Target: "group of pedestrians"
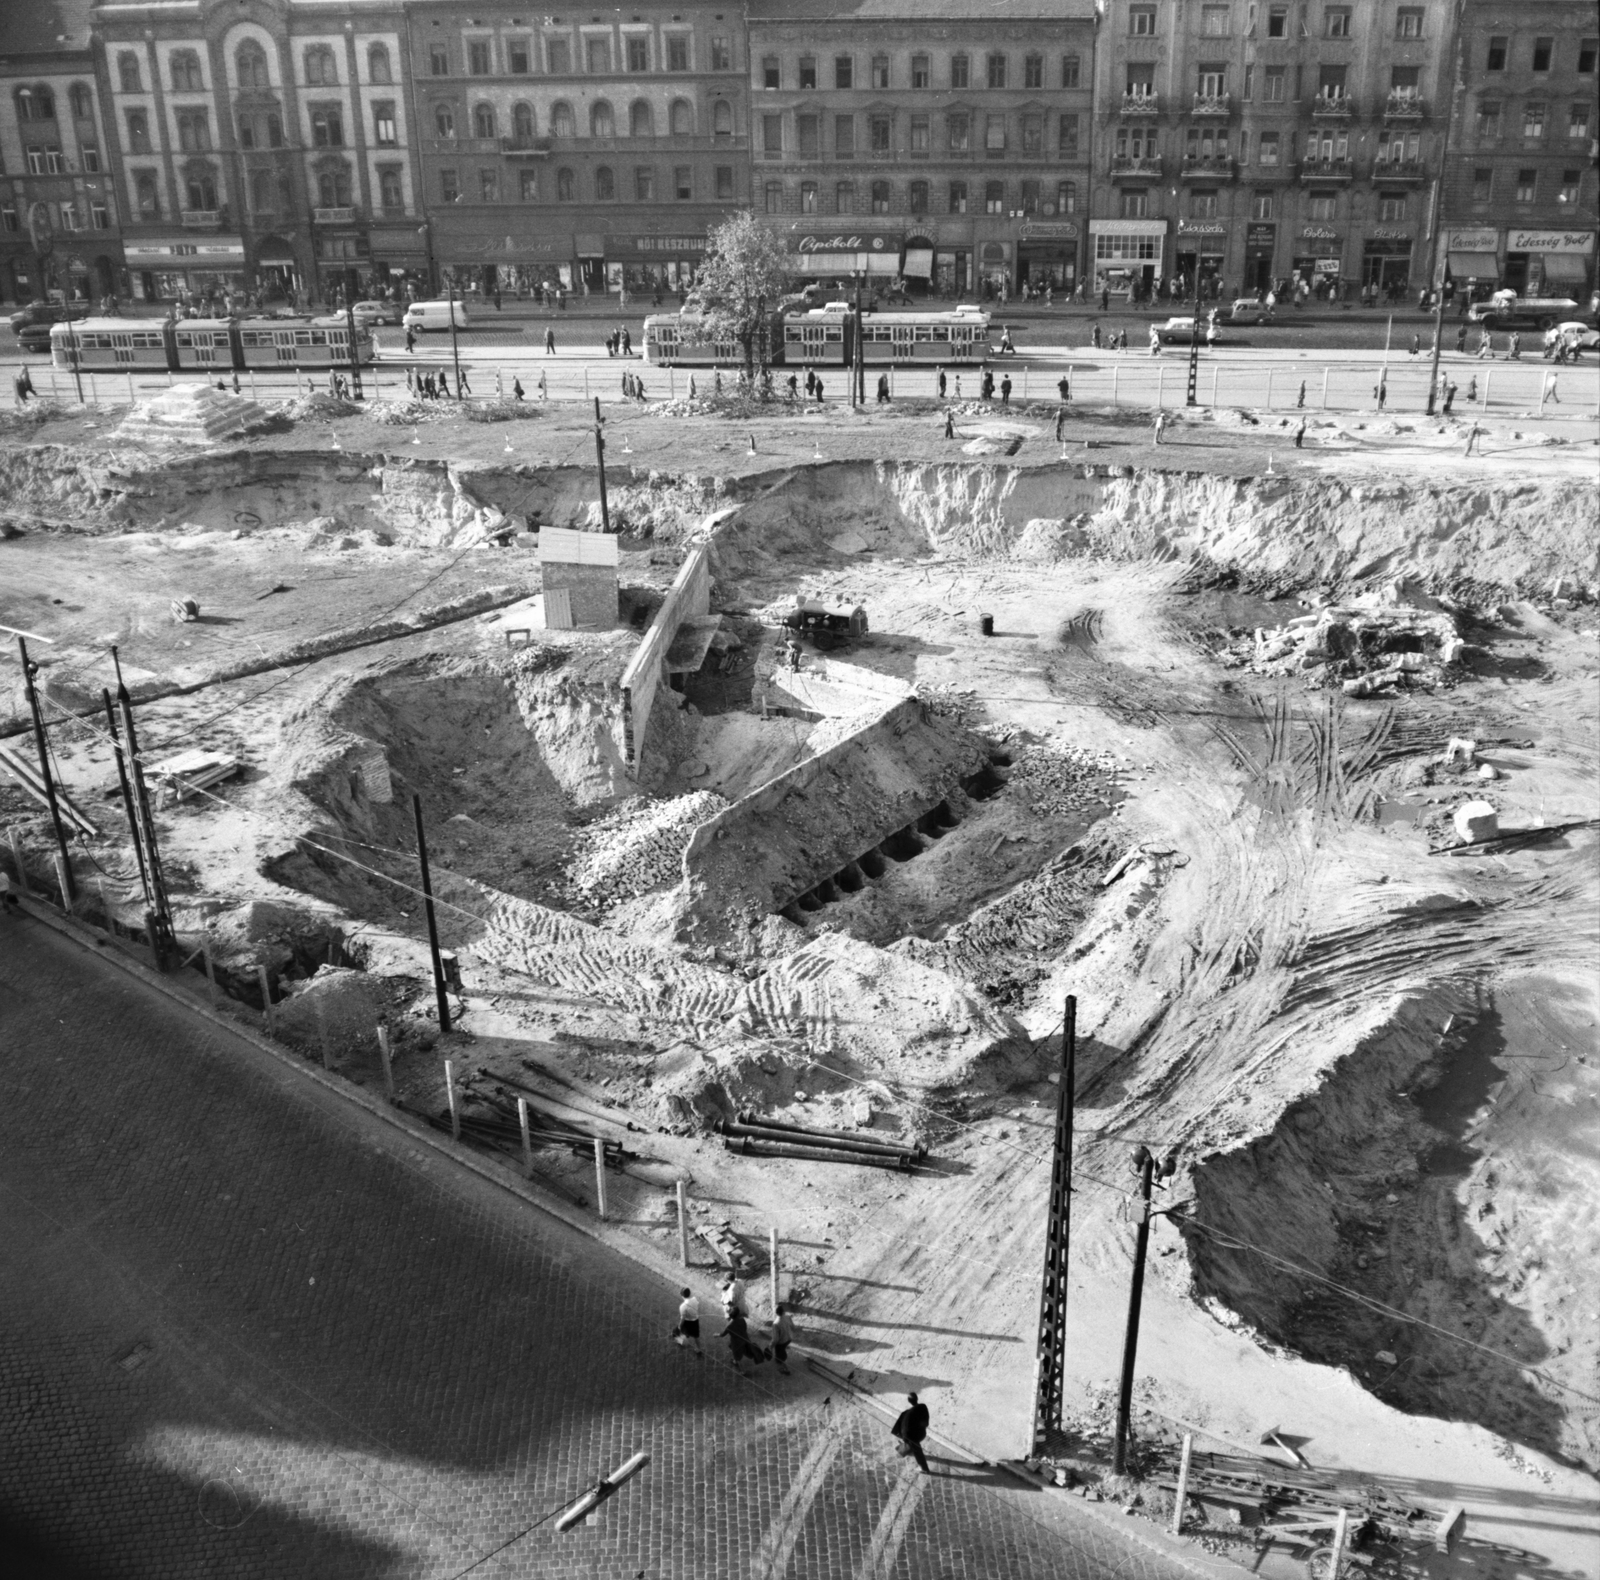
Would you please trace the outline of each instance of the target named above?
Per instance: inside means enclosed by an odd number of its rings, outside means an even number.
[[[422,372],[415,368],[407,368],[407,388],[412,400],[432,400],[444,398],[464,399],[472,394],[465,369],[459,371],[456,391],[452,392],[448,374],[443,370]],[[520,392],[516,398],[522,399]]]

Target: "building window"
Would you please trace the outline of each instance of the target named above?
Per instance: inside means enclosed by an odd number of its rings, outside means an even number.
[[[629,136],[636,138],[648,138],[654,136],[652,106],[643,99],[634,101],[630,107],[629,118]]]
[[[1402,224],[1408,220],[1408,202],[1406,192],[1381,191],[1378,195],[1378,216],[1380,223],[1389,223]]]
[[[1558,203],[1563,206],[1574,206],[1578,200],[1581,177],[1581,170],[1563,170],[1558,195]]]
[[[1327,101],[1341,100],[1345,97],[1347,69],[1344,65],[1324,65],[1319,68],[1318,98]]]
[[[556,185],[557,202],[570,202],[574,200],[575,194],[575,176],[572,169],[563,167],[557,171]]]
[[[1569,118],[1569,141],[1587,141],[1589,137],[1590,119],[1590,105],[1586,102],[1575,102],[1570,105]]]
[[[1126,219],[1146,217],[1148,208],[1148,190],[1140,188],[1123,188],[1118,191],[1119,205],[1119,217]]]
[[[1253,97],[1254,69],[1253,63],[1245,63],[1241,97],[1246,101],[1250,101]]]
[[[1152,5],[1136,5],[1129,8],[1129,35],[1137,37],[1153,37],[1157,30],[1156,26],[1157,16],[1156,7]]]
[[[949,183],[948,204],[950,214],[965,214],[968,210],[968,183],[963,180],[954,180]]]
[[[135,180],[136,205],[139,216],[142,221],[160,220],[161,209],[157,179],[153,172],[142,171],[136,173]]]
[[[590,37],[585,39],[585,69],[589,74],[606,75],[611,72],[611,51],[609,38],[601,37]]]
[[[1516,185],[1516,201],[1520,204],[1531,204],[1536,201],[1537,189],[1537,171],[1533,169],[1521,169],[1517,172]]]
[[[782,213],[783,207],[783,184],[778,181],[767,181],[764,187],[764,204],[765,212],[772,214]]]
[[[1580,74],[1596,74],[1597,57],[1600,57],[1600,38],[1585,38],[1580,41],[1578,53],[1577,69]]]
[[[733,117],[732,106],[725,100],[716,100],[713,106],[713,136],[721,137],[733,135]]]
[[[616,195],[615,173],[609,166],[597,166],[594,175],[594,196],[597,201],[615,201]]]
[[[1043,151],[1043,115],[1029,114],[1022,117],[1022,150],[1025,154],[1040,155]]]
[[[766,114],[761,117],[763,136],[763,152],[769,156],[782,154],[782,114]]]
[[[483,202],[497,202],[500,196],[499,179],[498,171],[490,168],[480,168],[480,197]]]
[[[677,201],[691,201],[693,197],[693,184],[692,167],[687,165],[674,166],[674,194]]]
[[[447,46],[437,43],[430,46],[430,74],[434,77],[447,77],[450,73],[449,55]]]
[[[819,211],[817,207],[818,197],[818,188],[816,183],[812,181],[803,181],[800,187],[800,209],[803,214],[814,214]]]
[[[460,192],[458,174],[454,169],[444,168],[439,171],[441,199],[443,203],[454,204],[459,200]]]
[[[474,136],[480,139],[494,139],[497,135],[497,119],[493,106],[485,102],[481,102],[474,108]]]
[[[674,99],[669,111],[669,124],[671,135],[680,137],[694,135],[694,117],[692,105],[685,98]]]
[[[1490,202],[1492,197],[1493,171],[1491,167],[1477,167],[1473,169],[1472,201],[1476,204],[1484,204]]]
[[[930,87],[930,62],[927,54],[915,54],[911,59],[910,74],[912,89],[926,89]]]
[[[1058,121],[1058,147],[1059,157],[1064,160],[1074,160],[1079,157],[1080,117],[1076,114],[1062,114]]]
[[[1321,222],[1333,221],[1336,217],[1337,193],[1330,192],[1311,192],[1308,202],[1308,215],[1311,220]]]
[[[1420,39],[1423,35],[1424,10],[1419,7],[1400,7],[1397,13],[1396,38],[1407,40]]]
[[[853,182],[846,181],[837,184],[835,195],[836,213],[843,215],[853,214],[855,210],[855,186]]]
[[[342,118],[339,106],[313,106],[311,114],[312,136],[313,145],[317,147],[343,147]]]
[[[871,212],[876,215],[885,215],[891,211],[891,190],[889,181],[877,180],[871,184]]]
[[[1523,139],[1530,142],[1543,140],[1545,134],[1546,114],[1546,106],[1543,102],[1531,101],[1525,105]]]
[[[368,73],[369,81],[375,84],[388,84],[392,82],[390,58],[387,48],[381,44],[374,44],[368,50]],[[265,86],[264,82],[255,85]]]
[[[179,146],[183,151],[209,151],[211,146],[209,134],[209,114],[203,110],[181,110],[176,115]]]
[[[1251,215],[1252,219],[1260,221],[1273,220],[1275,213],[1275,202],[1274,195],[1269,192],[1258,192],[1252,196]]]
[[[1268,11],[1266,35],[1269,38],[1283,38],[1287,36],[1288,28],[1288,9],[1286,5],[1275,4],[1270,6]]]
[[[887,116],[872,116],[869,120],[870,149],[873,154],[886,154],[892,151],[892,119]]]
[[[169,70],[172,88],[174,92],[203,92],[201,68],[198,56],[193,50],[179,50],[172,53],[169,62]]]
[[[640,166],[635,168],[635,200],[641,202],[654,202],[654,168],[649,166]]]
[[[239,87],[243,89],[268,89],[270,81],[268,63],[264,50],[254,39],[247,39],[241,43],[235,54],[235,69]]]
[[[110,224],[108,203],[101,199],[91,199],[90,205],[91,223],[93,229],[102,231],[108,229]]]
[[[525,168],[519,171],[519,199],[524,202],[533,202],[538,200],[538,174],[536,170]]]
[[[1325,25],[1326,35],[1331,38],[1349,38],[1351,34],[1351,23],[1352,13],[1350,9],[1345,7],[1328,7],[1325,12]]]
[[[1002,53],[990,53],[986,60],[987,86],[991,89],[1002,89],[1006,87],[1007,73],[1007,57]]]
[[[34,88],[23,88],[17,92],[16,101],[18,119],[24,121],[36,121],[51,120],[55,118],[55,105],[53,95],[49,89],[43,86]]]
[[[797,141],[797,153],[804,158],[817,158],[820,152],[820,117],[814,113],[796,115]]]
[[[947,116],[947,137],[949,151],[957,153],[964,153],[970,150],[970,117],[964,113],[958,113]]]
[[[853,57],[846,55],[835,56],[834,66],[835,88],[847,90],[853,88]]]
[[[590,136],[600,139],[612,139],[615,135],[615,126],[613,110],[608,101],[599,100],[590,109]]]
[[[126,120],[130,153],[145,154],[151,152],[148,117],[146,110],[139,109],[127,111]]]
[[[531,68],[531,59],[530,44],[527,39],[512,39],[507,46],[508,73],[515,75],[529,75]]]
[[[1077,188],[1076,183],[1069,181],[1057,183],[1056,210],[1058,214],[1067,215],[1077,213]]]
[[[485,76],[491,73],[490,43],[486,40],[470,40],[467,47],[468,73],[475,76]]]
[[[313,86],[327,86],[338,85],[335,58],[331,49],[325,46],[313,46],[304,52],[303,60],[306,83]]]
[[[1204,99],[1223,99],[1226,95],[1226,68],[1221,65],[1202,65],[1198,68],[1197,83],[1198,96]]]
[[[1036,179],[1025,179],[1020,182],[1020,206],[1023,213],[1030,216],[1038,213],[1041,201],[1040,182]]]
[[[929,211],[929,183],[924,180],[914,180],[909,183],[908,194],[908,211],[915,215],[926,215]]]
[[[1391,69],[1391,93],[1416,98],[1420,88],[1420,68],[1413,66],[1397,66]]]
[[[139,58],[131,52],[125,51],[118,54],[118,74],[120,90],[125,93],[136,93],[142,91],[142,82]]]
[[[382,166],[378,168],[380,204],[387,213],[402,213],[404,208],[403,182],[401,170],[394,166]]]
[[[373,105],[374,131],[374,141],[380,147],[397,147],[397,127],[395,115],[395,105],[393,101],[375,101]]]
[[[672,35],[666,39],[667,61],[667,71],[681,73],[690,71],[690,41],[686,35]]]
[[[1001,215],[1005,208],[1004,182],[999,180],[991,180],[985,183],[984,212],[989,215]]]
[[[1495,101],[1480,101],[1477,107],[1476,118],[1476,131],[1477,139],[1480,144],[1496,143],[1500,140],[1502,129],[1502,105]]]
[[[1489,72],[1503,72],[1506,68],[1508,53],[1508,38],[1504,36],[1494,36],[1489,39],[1486,55],[1485,70]]]
[[[731,47],[729,35],[712,35],[710,43],[711,57],[711,70],[716,71],[731,71]]]
[[[950,86],[955,89],[964,89],[969,86],[970,76],[970,64],[967,55],[957,53],[950,58]]]
[[[763,58],[762,70],[763,76],[763,87],[768,90],[778,90],[781,86],[781,67],[780,58],[775,55],[770,55]]]
[[[1535,38],[1532,53],[1532,71],[1539,73],[1546,73],[1550,72],[1553,50],[1554,37],[1543,36]]]
[[[214,173],[199,170],[187,176],[185,187],[189,208],[194,211],[215,211],[218,206]]]
[[[909,129],[909,150],[914,157],[925,157],[929,154],[931,146],[930,129],[930,118],[925,115],[914,115],[910,118]]]
[[[1204,5],[1202,9],[1202,32],[1203,36],[1218,37],[1228,36],[1230,29],[1230,8],[1225,5]]]
[[[1007,142],[1006,118],[1004,114],[990,114],[986,116],[985,135],[985,150],[992,155],[1005,150]]]
[[[887,89],[890,85],[890,63],[887,55],[874,55],[871,61],[871,86],[876,89]]]
[[[435,126],[438,137],[445,140],[453,139],[455,135],[454,107],[447,104],[438,104],[435,109]]]
[[[801,90],[811,91],[817,88],[817,65],[815,57],[809,56],[801,56],[798,65],[798,85]]]
[[[1028,89],[1040,89],[1043,85],[1043,57],[1035,54],[1028,54],[1024,61],[1024,87]]]
[[[1286,91],[1286,68],[1279,66],[1267,66],[1263,72],[1263,101],[1269,103],[1281,103],[1285,101]]]
[[[1190,203],[1191,217],[1209,219],[1217,217],[1218,211],[1219,193],[1215,190],[1203,190],[1197,189],[1191,192]]]
[[[648,46],[648,38],[629,35],[625,41],[626,53],[626,70],[631,73],[643,73],[649,71]]]
[[[551,39],[546,42],[547,62],[547,71],[553,75],[569,75],[572,71],[570,42],[564,39]]]
[[[80,144],[81,167],[84,173],[93,174],[99,173],[101,169],[100,153],[98,147],[88,144]]]
[[[853,158],[855,153],[855,130],[854,117],[850,115],[837,115],[835,119],[835,130],[834,145],[836,158]]]
[[[1061,88],[1066,89],[1077,89],[1081,84],[1081,61],[1078,55],[1070,54],[1062,57],[1061,64]]]
[[[512,118],[512,137],[514,147],[530,147],[536,134],[536,119],[532,107],[523,101],[513,105]]]

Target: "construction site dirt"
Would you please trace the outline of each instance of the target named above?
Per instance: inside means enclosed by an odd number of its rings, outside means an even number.
[[[1593,1575],[1600,1443],[1600,907],[1594,422],[1508,423],[1497,454],[1463,459],[1455,425],[1331,423],[1302,451],[1270,425],[1206,412],[1153,448],[1123,413],[1076,411],[1059,446],[1044,415],[1013,412],[995,454],[952,451],[931,407],[766,418],[645,408],[608,419],[609,522],[618,539],[616,622],[604,630],[545,623],[539,529],[601,529],[591,425],[579,409],[518,422],[387,421],[325,401],[247,440],[182,456],[103,441],[83,415],[47,414],[0,437],[0,622],[30,634],[55,775],[98,832],[72,841],[80,915],[138,932],[144,912],[103,700],[116,646],[148,763],[195,749],[238,761],[233,776],[154,809],[180,955],[202,949],[232,1012],[260,1026],[269,982],[276,1034],[356,1084],[381,1087],[384,1026],[398,1101],[448,1125],[443,1059],[451,1059],[469,1138],[520,1170],[516,1098],[536,1106],[535,1176],[593,1208],[595,1159],[571,1134],[612,1143],[607,1214],[672,1252],[683,1179],[700,1256],[720,1228],[757,1268],[776,1227],[803,1344],[857,1378],[932,1391],[942,1431],[994,1460],[1029,1456],[1041,1257],[1067,993],[1079,1004],[1064,1464],[1096,1466],[1117,1374],[1136,1214],[1135,1144],[1178,1155],[1153,1226],[1134,1407],[1143,1483],[1096,1474],[1101,1492],[1161,1517],[1175,1421],[1251,1446],[1279,1428],[1318,1469],[1413,1504],[1465,1504],[1476,1575]],[[18,780],[0,773],[0,821],[36,889],[55,884],[51,821]],[[419,879],[412,797],[424,815],[453,1029],[440,1034]],[[15,663],[0,690],[0,745],[33,752],[30,710]],[[788,644],[798,605],[867,613],[865,629]],[[1256,1546],[1220,1512],[1212,1544],[1271,1575]],[[706,614],[678,597],[696,552],[710,581]],[[805,1142],[789,1157],[779,1130],[797,1125],[878,1146]],[[1482,801],[1494,837],[1463,842],[1455,814]],[[1458,1572],[1419,1553],[1411,1572]]]

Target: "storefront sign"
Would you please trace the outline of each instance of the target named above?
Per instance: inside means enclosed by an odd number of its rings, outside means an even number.
[[[1247,226],[1246,239],[1247,248],[1270,250],[1275,246],[1275,223],[1254,223]]]
[[[644,256],[660,256],[704,253],[707,247],[707,238],[703,235],[685,235],[679,236],[650,235],[627,238],[612,238],[609,250],[618,255],[630,250]]]
[[[1089,220],[1089,230],[1092,235],[1107,234],[1149,236],[1165,236],[1167,229],[1167,221],[1163,219],[1108,219],[1104,220]]]
[[[124,246],[127,264],[140,268],[226,267],[231,261],[243,261],[244,251],[242,239],[211,236],[200,242],[189,238],[166,240],[144,240]]]
[[[790,249],[803,254],[873,252],[880,253],[891,252],[898,253],[901,249],[902,239],[900,233],[865,233],[831,232],[827,233],[791,233],[788,238]]]
[[[1018,235],[1020,240],[1075,240],[1079,233],[1077,225],[1072,222],[1049,222],[1029,221],[1023,223],[1019,228]]]
[[[1492,253],[1497,250],[1499,233],[1495,228],[1452,228],[1444,230],[1444,243],[1446,251],[1455,251],[1481,253]]]
[[[1370,233],[1372,238],[1376,240],[1411,242],[1411,236],[1407,230],[1381,227],[1376,227]]]
[[[1594,232],[1550,230],[1530,230],[1512,229],[1507,232],[1507,251],[1552,254],[1570,253],[1587,254],[1594,250],[1595,238]]]
[[[1219,222],[1180,220],[1178,224],[1178,232],[1182,235],[1225,236],[1227,232],[1226,224]]]
[[[1339,234],[1330,228],[1319,226],[1307,226],[1300,232],[1302,240],[1328,242],[1337,242],[1341,240]]]

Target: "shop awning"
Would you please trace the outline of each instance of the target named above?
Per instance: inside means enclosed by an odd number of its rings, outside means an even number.
[[[583,259],[603,258],[605,254],[605,239],[601,234],[579,234],[575,235],[575,251],[578,258]]]
[[[1583,284],[1587,277],[1584,254],[1560,254],[1546,253],[1541,255],[1546,283],[1554,281]]]
[[[1450,274],[1458,280],[1475,278],[1481,281],[1499,278],[1499,266],[1496,254],[1491,253],[1451,251],[1448,255],[1448,265]]]
[[[894,276],[901,273],[899,253],[886,255],[875,253],[865,254],[865,272],[870,275],[883,275]]]
[[[909,278],[926,279],[931,277],[933,266],[933,247],[907,247],[903,272]]]

